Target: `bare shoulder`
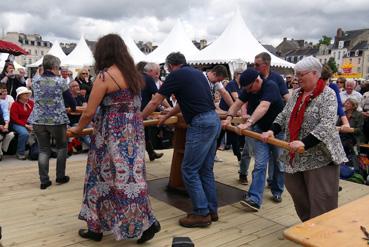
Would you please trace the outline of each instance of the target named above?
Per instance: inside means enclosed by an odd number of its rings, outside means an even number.
[[[110,90],[108,91],[115,91],[117,90],[117,86],[118,84],[120,89],[121,89],[129,87],[128,86],[123,74],[122,73],[118,68],[117,66],[113,65],[112,66],[108,68],[105,72],[105,77],[109,83],[109,86]]]

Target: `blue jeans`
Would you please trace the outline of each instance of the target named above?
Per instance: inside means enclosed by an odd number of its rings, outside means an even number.
[[[259,141],[254,141],[255,153],[255,164],[254,169],[252,173],[252,182],[249,189],[248,194],[249,199],[260,206],[262,203],[264,189],[265,185],[266,175],[266,171],[268,163],[272,163],[274,170],[273,174],[273,178],[271,186],[271,191],[273,195],[277,196],[281,196],[284,189],[284,174],[283,163],[279,160],[282,150],[275,146]],[[278,139],[283,139],[285,133],[280,133],[274,137]],[[256,125],[253,130],[259,133],[263,132]]]
[[[12,123],[11,128],[18,134],[17,149],[17,154],[22,155],[24,155],[27,142],[28,142],[29,133],[27,129],[23,126],[16,124]]]
[[[245,136],[245,141],[243,149],[241,155],[241,159],[239,164],[240,168],[239,173],[242,175],[248,175],[248,171],[250,163],[251,157],[254,153],[254,149],[253,144],[254,146],[254,141],[252,138],[246,137]]]
[[[217,213],[217,201],[216,188],[213,170],[214,160],[216,150],[217,140],[220,133],[221,127],[219,118],[215,111],[211,111],[199,114],[192,119],[191,123],[187,129],[184,157],[182,163],[182,174],[184,183],[191,200],[193,208],[193,214],[205,216],[210,213]]]

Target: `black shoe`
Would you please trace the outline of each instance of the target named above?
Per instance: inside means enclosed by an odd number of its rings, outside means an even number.
[[[2,229],[0,225],[0,241],[2,237]]]
[[[281,195],[273,195],[272,197],[272,201],[274,201],[276,203],[281,203],[282,202],[282,198]]]
[[[96,233],[87,229],[80,229],[78,233],[79,233],[79,237],[80,235],[83,239],[84,238],[96,241],[101,241],[103,236],[103,233]]]
[[[154,237],[155,233],[159,232],[161,229],[160,223],[157,221],[155,221],[148,229],[144,231],[140,239],[137,240],[137,244],[142,244],[150,240]]]
[[[239,174],[239,183],[243,185],[248,185],[248,182],[247,175],[241,174]]]
[[[57,178],[56,181],[57,184],[64,184],[69,182],[70,181],[70,177],[69,176],[65,176],[61,178]]]
[[[149,157],[150,161],[154,161],[153,160],[161,158],[164,154],[165,153],[158,153],[154,152],[150,154],[149,153]]]
[[[240,204],[245,207],[249,208],[256,212],[260,209],[260,206],[254,202],[249,199],[249,198],[246,197],[240,201]]]
[[[45,183],[41,183],[40,185],[40,189],[43,190],[44,190],[53,184],[52,183],[50,180]]]

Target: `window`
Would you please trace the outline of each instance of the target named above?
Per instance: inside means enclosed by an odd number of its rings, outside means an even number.
[[[41,55],[43,56],[44,55],[44,51],[41,51]]]
[[[28,63],[31,64],[32,64],[32,59],[28,59]]]
[[[358,60],[358,64],[361,64],[361,58],[359,56]]]
[[[341,53],[342,52],[338,51],[337,59],[340,60],[341,58]]]
[[[338,46],[339,49],[342,49],[344,46],[344,41],[339,41]]]
[[[367,73],[369,73],[369,67],[367,67]]]
[[[361,73],[361,67],[357,67],[357,72],[360,73]]]
[[[35,51],[35,55],[38,55],[38,51],[36,49]]]

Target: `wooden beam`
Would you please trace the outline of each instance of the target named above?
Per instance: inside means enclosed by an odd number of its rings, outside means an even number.
[[[261,134],[250,130],[241,129],[235,126],[234,126],[229,125],[225,127],[226,130],[231,131],[239,135],[247,136],[248,137],[259,140],[259,141],[263,141],[261,137]],[[288,142],[280,140],[276,138],[271,138],[271,137],[267,139],[267,143],[274,145],[287,150],[291,151],[291,149]],[[298,153],[302,153],[304,152],[304,148],[302,147],[297,150]]]

